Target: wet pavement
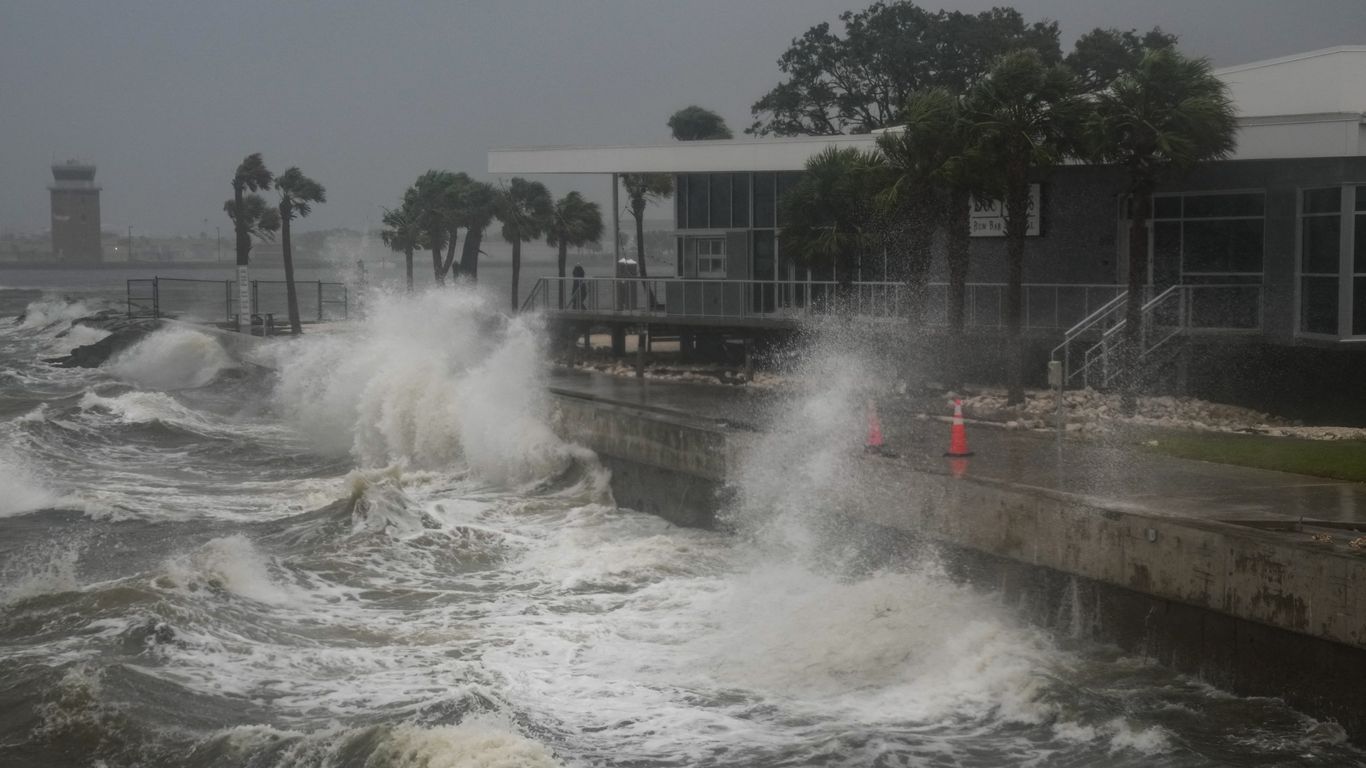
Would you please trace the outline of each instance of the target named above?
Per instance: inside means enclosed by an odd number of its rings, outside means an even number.
[[[1056,433],[1014,431],[972,423],[967,428],[973,456],[961,467],[967,476],[1029,488],[1081,496],[1098,505],[1167,516],[1243,523],[1274,528],[1306,521],[1326,521],[1350,538],[1356,522],[1366,531],[1366,484],[1168,457],[1098,438],[1057,438]],[[550,388],[559,394],[597,399],[621,405],[722,423],[727,428],[753,430],[765,422],[765,413],[780,402],[772,393],[731,386],[644,380],[558,369],[551,374]],[[943,453],[948,445],[950,424],[916,413],[909,403],[883,402],[880,407],[886,446],[899,456],[869,460],[899,462],[918,470],[945,473],[953,471]]]

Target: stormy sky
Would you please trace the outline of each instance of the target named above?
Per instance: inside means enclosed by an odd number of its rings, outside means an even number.
[[[750,105],[780,78],[774,62],[792,38],[810,26],[867,3],[847,0],[502,0],[495,2],[292,2],[0,0],[0,230],[38,232],[47,228],[49,164],[74,156],[98,163],[105,230],[146,234],[192,234],[226,225],[221,209],[232,170],[245,153],[261,150],[274,170],[297,165],[326,185],[330,199],[300,228],[369,227],[417,174],[435,166],[484,176],[487,148],[511,145],[668,141],[667,115],[693,102],[720,112],[737,132],[751,122]],[[1226,65],[1335,45],[1366,43],[1366,0],[1021,0],[1013,4],[1030,19],[1058,19],[1066,48],[1081,33],[1098,26],[1162,28],[1181,34],[1184,50]],[[575,186],[605,201],[607,182],[592,177],[550,180],[557,193]],[[922,5],[978,11],[1004,0],[943,0]]]

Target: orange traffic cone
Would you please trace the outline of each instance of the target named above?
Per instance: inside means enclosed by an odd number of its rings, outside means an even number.
[[[875,401],[870,399],[867,404],[868,428],[865,450],[868,453],[882,453],[885,446]]]
[[[952,422],[951,439],[949,450],[944,455],[950,457],[968,457],[973,455],[968,447],[962,409],[962,399],[954,399],[954,413]]]

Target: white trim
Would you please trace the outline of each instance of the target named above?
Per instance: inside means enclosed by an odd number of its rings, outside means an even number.
[[[1214,69],[1211,73],[1217,76],[1248,71],[1297,61],[1342,53],[1366,53],[1366,45],[1342,45],[1297,53],[1275,58],[1256,61]]]

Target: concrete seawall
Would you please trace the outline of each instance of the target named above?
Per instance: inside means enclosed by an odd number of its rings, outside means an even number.
[[[1164,514],[1148,505],[1125,505],[1109,499],[978,477],[961,477],[909,462],[871,458],[858,462],[843,508],[831,512],[935,543],[953,575],[1003,592],[1029,619],[1067,633],[1116,644],[1240,694],[1278,696],[1312,715],[1335,718],[1358,741],[1366,738],[1366,634],[1366,556],[1326,549],[1287,535],[1274,524],[1249,525]],[[716,421],[590,399],[570,391],[558,391],[555,427],[562,436],[593,448],[614,469],[613,488],[619,504],[661,515],[681,525],[710,525],[724,501],[727,477],[757,436]]]

